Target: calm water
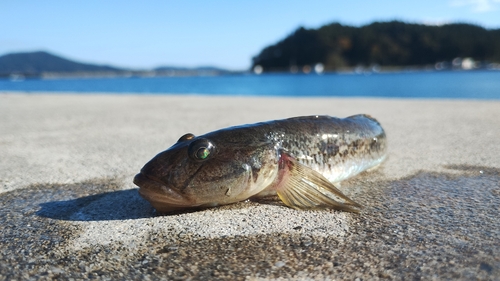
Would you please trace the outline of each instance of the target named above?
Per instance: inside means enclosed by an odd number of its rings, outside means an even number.
[[[172,94],[237,95],[268,96],[324,96],[363,97],[433,98],[496,99],[500,99],[500,71],[457,71],[455,72],[422,72],[363,74],[327,74],[321,75],[277,74],[255,75],[236,75],[205,77],[164,77],[142,78],[106,78],[84,79],[27,79],[22,81],[0,80],[0,91],[47,92],[76,92],[81,93],[94,92],[125,93]]]

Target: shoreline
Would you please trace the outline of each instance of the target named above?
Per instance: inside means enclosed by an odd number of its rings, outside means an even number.
[[[29,73],[4,73],[0,75],[0,79],[8,79],[16,81],[22,81],[26,79],[44,79],[48,80],[59,79],[88,79],[111,78],[141,78],[164,77],[196,77],[227,76],[250,75],[319,75],[352,74],[356,75],[377,74],[429,72],[461,72],[465,71],[469,72],[480,71],[500,71],[500,63],[494,63],[484,64],[480,67],[469,68],[455,67],[450,66],[446,68],[439,67],[439,63],[428,65],[387,66],[372,65],[370,66],[361,66],[343,67],[336,70],[331,70],[316,72],[309,67],[307,72],[298,68],[293,70],[271,71],[257,73],[252,70],[222,70],[224,69],[205,70],[193,69],[160,71],[150,70],[141,71],[135,70],[88,72],[51,72]]]
[[[440,277],[467,280],[472,276],[492,279],[500,274],[500,264],[496,256],[499,251],[500,225],[494,211],[500,202],[500,166],[498,162],[500,131],[495,129],[500,119],[500,101],[361,98],[296,98],[225,96],[70,94],[0,94],[0,204],[3,208],[0,253],[0,277],[43,276],[81,278],[85,276],[137,277],[146,275],[154,279],[179,277],[200,279],[216,276],[220,279],[269,278],[310,279],[355,278],[371,279],[384,277],[400,279]],[[360,113],[371,114],[385,127],[389,144],[389,157],[380,168],[342,183],[343,192],[366,207],[360,215],[334,211],[298,211],[278,205],[247,202],[196,212],[165,216],[156,216],[150,205],[139,197],[131,180],[141,167],[157,153],[167,148],[188,131],[197,135],[225,127],[302,115],[328,115],[343,117]],[[71,259],[81,261],[84,269],[79,268]],[[29,255],[43,257],[30,262]],[[12,271],[14,264],[22,265]]]

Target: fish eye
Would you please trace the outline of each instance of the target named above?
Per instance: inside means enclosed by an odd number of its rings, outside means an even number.
[[[215,147],[212,142],[211,142],[207,139],[202,138],[194,141],[189,145],[188,149],[188,153],[189,155],[192,159],[200,161],[207,160],[210,156],[215,151]]]
[[[196,136],[192,135],[194,134],[189,133],[185,134],[179,138],[177,142],[184,142],[184,141],[193,139]]]

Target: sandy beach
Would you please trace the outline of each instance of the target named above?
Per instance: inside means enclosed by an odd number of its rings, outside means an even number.
[[[58,94],[0,93],[0,280],[70,278],[80,279],[251,280],[389,280],[413,279],[500,280],[500,144],[500,101],[339,98],[272,98],[164,95]],[[366,207],[359,215],[331,210],[299,211],[276,204],[245,202],[207,210],[159,217],[149,204],[139,196],[132,179],[142,166],[157,153],[168,148],[182,135],[189,132],[197,135],[225,127],[304,115],[327,115],[343,117],[359,113],[370,114],[379,120],[387,132],[389,144],[389,157],[380,168],[342,183],[342,191]]]

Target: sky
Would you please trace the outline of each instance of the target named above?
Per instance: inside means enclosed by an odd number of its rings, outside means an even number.
[[[215,66],[233,70],[241,70],[250,68],[252,57],[257,56],[262,49],[283,39],[299,27],[316,28],[336,21],[346,25],[361,26],[376,21],[400,20],[407,22],[437,25],[458,22],[472,23],[487,28],[500,29],[500,0],[320,0],[271,0],[208,0],[175,1],[146,0],[142,1],[122,0],[96,0],[78,1],[56,0],[1,0],[0,5],[0,55],[16,52],[25,52],[42,50],[80,62],[102,64],[135,69],[148,69],[160,66],[182,66],[186,67]]]

